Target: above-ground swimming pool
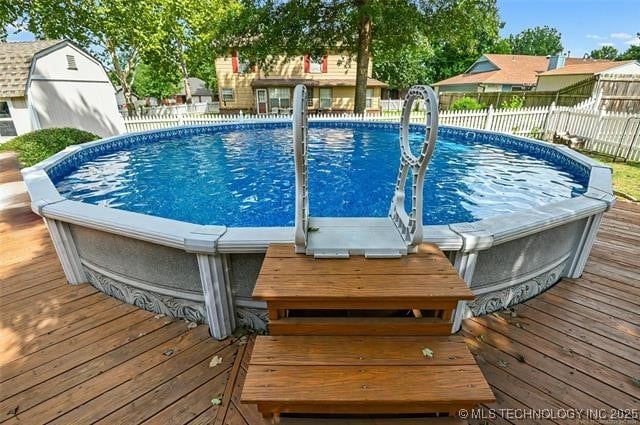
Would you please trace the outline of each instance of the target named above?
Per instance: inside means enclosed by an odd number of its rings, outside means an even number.
[[[69,282],[89,282],[103,291],[147,309],[193,320],[209,322],[215,336],[227,335],[237,322],[256,328],[264,327],[265,313],[262,304],[252,301],[251,294],[267,245],[271,242],[292,242],[295,194],[291,122],[283,120],[187,127],[125,135],[73,147],[24,172],[34,210],[45,218]],[[563,277],[580,275],[603,213],[613,201],[610,170],[564,147],[521,137],[442,126],[425,183],[424,200],[424,241],[439,244],[478,298],[459,310],[458,319],[501,309],[539,293]],[[385,217],[388,213],[399,166],[398,124],[340,121],[310,122],[309,167],[310,214],[317,217]],[[415,150],[422,143],[422,126],[411,125]]]
[[[73,163],[56,171],[54,182],[61,195],[70,199],[198,224],[248,227],[271,226],[294,226],[294,180],[293,149],[290,125],[270,129],[239,129],[213,133],[177,135],[155,143],[145,143],[114,150],[79,164]],[[539,155],[516,144],[510,145],[451,132],[439,138],[426,180],[424,195],[424,225],[440,225],[473,221],[524,210],[580,195],[586,191],[589,175],[588,167],[564,160],[563,156]],[[329,125],[313,126],[309,130],[310,210],[315,217],[384,217],[388,215],[397,173],[400,150],[397,142],[398,130],[392,127],[338,127]],[[414,149],[420,150],[422,135],[414,130]]]

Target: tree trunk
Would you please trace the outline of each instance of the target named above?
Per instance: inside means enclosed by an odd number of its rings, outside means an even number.
[[[128,116],[133,116],[138,114],[132,98],[132,85],[129,81],[129,71],[125,72],[120,64],[118,56],[114,46],[109,40],[106,44],[107,51],[109,52],[116,76],[120,83],[127,108]]]
[[[181,58],[181,71],[183,79],[183,83],[185,92],[185,101],[188,105],[192,103],[192,98],[191,89],[188,82],[189,76],[187,70],[186,62],[182,56]]]
[[[372,39],[372,22],[370,14],[363,9],[367,6],[368,0],[357,0],[356,4],[359,9],[361,15],[359,19],[358,26],[357,54],[356,75],[356,83],[355,98],[354,113],[360,114],[365,112],[366,108],[366,98],[368,71],[370,59]]]

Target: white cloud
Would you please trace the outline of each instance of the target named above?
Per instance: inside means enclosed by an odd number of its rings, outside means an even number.
[[[608,42],[602,42],[597,44],[602,47],[607,46],[614,46],[614,43]]]
[[[636,37],[636,38],[631,39],[624,42],[624,44],[635,46],[640,46],[640,39]]]
[[[626,40],[634,37],[633,35],[628,33],[622,32],[616,32],[618,33],[614,33],[610,34],[610,37],[613,38],[618,39],[622,39]]]

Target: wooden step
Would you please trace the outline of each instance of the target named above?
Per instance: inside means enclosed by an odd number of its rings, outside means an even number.
[[[291,317],[287,318],[273,319],[269,322],[269,335],[370,335],[385,336],[404,335],[408,336],[427,335],[450,335],[452,330],[452,324],[449,320],[436,318],[427,318],[377,317]]]
[[[284,336],[280,337],[262,336],[257,338],[244,385],[242,402],[253,404],[266,416],[283,413],[362,414],[420,414],[442,412],[452,413],[462,409],[470,409],[481,403],[491,403],[495,398],[461,337],[404,337]],[[423,354],[425,349],[431,350],[431,356]]]
[[[351,257],[347,259],[317,259],[301,254],[295,254],[292,245],[271,244],[267,252],[253,294],[253,298],[265,301],[274,309],[379,309],[384,310],[407,309],[419,309],[450,310],[455,308],[459,300],[470,300],[474,298],[473,294],[441,251],[434,245],[422,244],[418,253],[395,259],[370,259],[362,257]]]

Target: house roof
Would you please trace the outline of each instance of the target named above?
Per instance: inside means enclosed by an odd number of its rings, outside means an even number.
[[[32,61],[34,55],[46,49],[63,42],[62,40],[40,40],[28,42],[6,42],[0,43],[0,98],[19,97],[23,97],[25,93]]]
[[[310,79],[300,78],[272,78],[268,77],[253,80],[251,84],[254,87],[292,87],[302,83],[307,86],[326,87],[356,87],[356,80],[353,78],[335,79],[331,78],[314,78]],[[367,87],[387,87],[387,84],[378,80],[371,78],[367,78]]]
[[[587,60],[578,59],[567,63],[564,67],[544,72],[540,76],[566,75],[587,74],[598,74],[611,69],[619,67],[626,64],[634,62],[633,60],[625,61]]]
[[[490,71],[471,73],[464,73],[438,82],[433,85],[454,85],[479,83],[500,84],[512,84],[535,85],[538,74],[546,71],[549,59],[544,56],[540,56],[493,54],[485,54],[484,56],[499,69]]]
[[[188,78],[188,83],[191,90],[191,96],[213,96],[213,92],[205,86],[207,85],[203,80],[193,77]],[[186,95],[183,85],[178,95]]]
[[[549,57],[543,56],[515,55],[507,54],[485,54],[484,57],[499,69],[472,73],[465,73],[437,82],[434,86],[447,85],[476,84],[511,84],[536,85],[538,75],[554,75],[587,74],[596,73],[622,65],[628,62],[615,62],[604,60],[573,58],[565,58],[565,66],[548,72]]]

